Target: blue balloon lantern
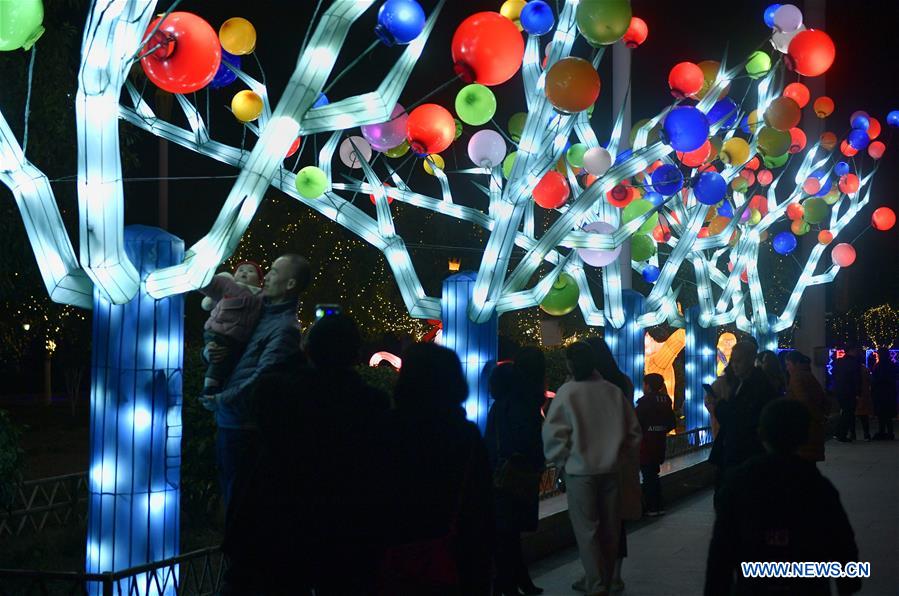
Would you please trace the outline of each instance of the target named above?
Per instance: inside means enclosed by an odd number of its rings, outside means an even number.
[[[665,197],[658,192],[654,191],[650,191],[645,194],[643,198],[651,203],[654,207],[658,207],[662,206],[665,202]]]
[[[723,177],[718,173],[709,171],[701,174],[695,181],[693,190],[696,197],[699,202],[706,205],[714,205],[720,202],[725,197],[727,189],[727,183]]]
[[[723,201],[717,208],[717,215],[725,217],[732,218],[734,215],[733,207],[731,205],[728,201]]]
[[[740,123],[740,128],[743,132],[747,134],[751,134],[751,130],[748,115],[748,113],[741,118]]]
[[[888,113],[886,120],[888,125],[895,128],[899,126],[899,110],[893,110]]]
[[[549,5],[541,0],[532,0],[523,7],[519,16],[519,21],[524,29],[528,34],[540,36],[547,33],[552,30],[555,24],[555,20],[553,12]]]
[[[834,170],[838,176],[842,176],[850,172],[850,168],[849,164],[843,161],[840,161],[835,165]]]
[[[850,146],[859,151],[866,149],[870,141],[870,139],[866,131],[858,129],[853,129],[849,134],[847,139]]]
[[[856,129],[861,130],[866,132],[869,128],[870,124],[870,118],[862,114],[859,114],[852,119],[851,124],[852,129]]]
[[[633,153],[632,149],[625,149],[617,154],[613,165],[616,165],[630,158]]]
[[[241,69],[241,60],[240,56],[231,54],[223,49],[221,51],[221,62],[219,68],[209,86],[214,89],[224,88],[234,82],[237,78],[237,74],[227,67],[226,63],[238,69]]]
[[[320,93],[315,102],[313,103],[312,108],[316,108],[324,106],[329,105],[329,100],[324,93]]]
[[[787,255],[791,253],[796,249],[798,242],[795,235],[788,231],[784,231],[776,234],[772,242],[772,246],[776,252],[782,255]]]
[[[737,120],[739,110],[737,105],[731,98],[725,98],[716,102],[708,112],[707,117],[710,124],[713,125],[723,120],[721,126],[725,128],[731,127]],[[748,116],[747,118],[747,128],[748,126]]]
[[[765,9],[763,17],[765,24],[771,28],[775,28],[774,18],[774,14],[781,6],[781,4],[772,4]]]
[[[820,190],[814,196],[822,197],[828,194],[833,184],[833,179],[830,177],[825,169],[820,168],[813,171],[809,176],[818,179],[820,185]]]
[[[657,281],[660,276],[661,272],[659,268],[653,265],[648,265],[643,268],[641,274],[642,278],[648,283],[653,283]]]
[[[663,141],[677,151],[688,152],[698,149],[705,143],[709,136],[709,121],[706,114],[694,107],[679,106],[672,109],[665,118],[662,133]]]
[[[378,14],[378,23],[374,30],[379,39],[385,46],[405,45],[417,38],[425,26],[425,14],[420,4],[415,0],[387,0],[380,8]]]
[[[683,186],[684,180],[683,174],[678,167],[671,164],[663,164],[654,170],[651,177],[653,189],[659,194],[663,196],[671,196],[678,192]]]

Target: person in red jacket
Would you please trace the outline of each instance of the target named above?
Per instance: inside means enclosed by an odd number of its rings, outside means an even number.
[[[667,393],[663,377],[655,373],[644,376],[643,389],[644,395],[637,401],[636,412],[642,431],[642,439],[640,449],[640,468],[643,481],[643,491],[646,503],[647,516],[657,516],[665,513],[663,506],[659,476],[660,466],[665,460],[666,448],[666,436],[677,424],[671,400]]]

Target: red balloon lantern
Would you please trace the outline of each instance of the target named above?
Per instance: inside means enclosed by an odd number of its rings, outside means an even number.
[[[803,190],[806,194],[813,195],[819,192],[821,188],[821,184],[818,178],[812,177],[808,177],[803,184]]]
[[[796,101],[800,108],[804,108],[808,103],[810,99],[810,92],[807,86],[799,82],[795,82],[785,86],[782,96],[791,98]]]
[[[878,137],[882,131],[881,125],[877,119],[873,117],[869,116],[869,126],[866,132],[868,136],[872,141]]]
[[[668,83],[672,93],[676,97],[681,98],[693,96],[701,91],[704,81],[704,75],[699,66],[691,62],[682,62],[675,65],[669,73],[668,79]]]
[[[800,32],[794,36],[789,45],[787,63],[792,70],[804,76],[819,76],[829,69],[835,58],[835,47],[829,35],[823,31],[810,29]]]
[[[216,31],[202,18],[189,12],[173,12],[167,16],[152,38],[146,44],[147,51],[153,50],[141,59],[141,65],[147,77],[160,88],[171,93],[184,94],[195,92],[209,84],[215,76],[221,63],[221,45]],[[161,18],[156,18],[149,26],[145,35],[155,28]]]
[[[295,154],[298,150],[301,145],[302,137],[298,137],[291,145],[286,155],[285,154],[285,159],[289,158]]]
[[[831,243],[833,239],[833,234],[828,230],[821,230],[818,234],[817,238],[819,243],[823,245],[827,245]]]
[[[455,72],[467,83],[475,82],[487,86],[494,86],[505,82],[512,78],[520,68],[524,54],[524,41],[518,29],[512,21],[496,12],[481,12],[472,15],[464,20],[454,33],[451,49]]]
[[[707,161],[711,154],[712,146],[710,141],[706,140],[704,144],[699,148],[689,152],[676,152],[677,157],[683,165],[694,168],[698,167]]]
[[[635,48],[641,45],[648,38],[648,27],[645,21],[638,17],[632,17],[629,26],[622,39],[628,48]]]
[[[762,186],[766,186],[770,185],[773,180],[773,173],[769,170],[765,169],[758,172],[757,180]]]
[[[837,265],[841,267],[847,267],[853,264],[856,259],[856,251],[852,245],[847,243],[840,243],[835,246],[832,251],[832,261]]]
[[[840,191],[846,194],[852,194],[858,191],[860,184],[858,176],[852,173],[848,173],[840,177],[838,184]]]
[[[758,156],[755,156],[745,164],[744,169],[754,171],[758,170],[761,164],[761,161]]]
[[[850,145],[847,140],[843,140],[840,147],[843,155],[847,157],[852,157],[856,155],[858,151]]]
[[[625,180],[620,183],[607,192],[606,195],[607,201],[613,206],[617,208],[625,208],[635,197],[629,182]]]
[[[455,121],[449,111],[437,104],[423,104],[412,111],[407,119],[406,132],[407,141],[416,155],[422,156],[441,152],[450,146],[455,137],[456,127]]]
[[[653,238],[658,242],[663,243],[668,242],[672,236],[670,228],[669,228],[660,224],[654,227],[652,233]]]
[[[827,131],[827,132],[822,133],[819,140],[822,148],[828,151],[832,151],[835,147],[837,142],[837,138],[835,134],[831,132]]]
[[[377,198],[374,194],[370,194],[369,197],[372,204],[376,206]],[[390,196],[386,196],[387,201],[388,205],[393,203],[394,199]],[[383,182],[382,185],[385,189],[393,186],[387,182]]]
[[[868,153],[871,158],[876,160],[881,158],[884,153],[886,148],[884,143],[880,141],[875,141],[868,146]]]
[[[816,99],[813,104],[813,108],[818,118],[826,118],[834,111],[835,107],[834,101],[829,96],[821,96]]]
[[[896,223],[896,214],[890,207],[880,207],[873,212],[871,225],[877,230],[882,231],[886,231],[894,227]]]
[[[802,205],[798,203],[792,203],[786,208],[786,213],[788,218],[793,221],[801,220],[804,214],[804,209]]]
[[[788,151],[791,154],[795,154],[803,150],[807,143],[807,138],[803,130],[797,127],[792,127],[789,132],[791,137],[791,145]]]
[[[709,237],[710,233],[708,227],[701,227],[697,234],[697,238],[705,238]]]
[[[536,203],[540,206],[547,209],[554,209],[563,206],[568,199],[570,192],[569,187],[564,176],[557,171],[551,170],[542,178],[533,190],[533,196]]]

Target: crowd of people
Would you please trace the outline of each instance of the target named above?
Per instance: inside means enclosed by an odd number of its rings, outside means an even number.
[[[676,424],[671,398],[660,375],[645,376],[641,396],[634,408],[634,387],[600,337],[572,344],[565,351],[569,377],[547,406],[544,356],[536,346],[521,349],[514,360],[494,366],[488,381],[493,400],[484,434],[464,415],[468,389],[457,354],[433,343],[413,344],[402,356],[402,366],[391,396],[366,384],[356,371],[362,345],[359,330],[352,318],[342,313],[318,319],[303,336],[297,323],[297,302],[311,278],[309,263],[290,253],[275,260],[258,292],[235,286],[255,283],[252,270],[238,271],[243,281],[218,276],[203,292],[217,302],[205,354],[214,370],[208,371],[202,402],[214,414],[218,428],[217,453],[222,493],[227,511],[223,550],[230,559],[223,594],[415,594],[514,595],[543,593],[531,579],[522,549],[521,533],[537,530],[541,475],[548,463],[559,469],[584,575],[571,588],[594,596],[622,591],[621,565],[627,554],[626,521],[665,514],[659,475],[668,434]],[[828,399],[811,372],[808,358],[797,352],[788,353],[785,373],[775,356],[746,341],[736,344],[725,372],[709,389],[706,399],[715,435],[710,461],[718,467],[715,495],[716,523],[708,560],[706,594],[728,594],[733,586],[751,582],[736,573],[739,561],[794,560],[849,561],[857,558],[853,535],[835,489],[813,465],[823,459]],[[242,339],[228,338],[228,317],[240,321]],[[882,418],[879,434],[892,437],[892,427]],[[849,580],[838,584],[843,594],[858,587]],[[886,373],[874,371],[871,394]],[[784,585],[764,584],[774,593]]]

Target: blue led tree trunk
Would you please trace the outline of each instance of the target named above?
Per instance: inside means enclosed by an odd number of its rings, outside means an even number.
[[[130,302],[120,305],[110,304],[97,289],[94,293],[90,457],[90,491],[86,567],[88,572],[103,572],[122,569],[174,556],[179,548],[180,462],[183,341],[183,297],[178,295],[158,300],[148,296],[142,282],[140,291]],[[144,281],[150,271],[182,262],[184,250],[183,240],[156,228],[133,226],[125,229],[125,246],[128,255]],[[92,593],[97,593],[100,586],[92,586]]]
[[[692,307],[686,310],[685,365],[686,386],[684,408],[686,431],[710,425],[708,413],[704,406],[705,391],[702,384],[712,384],[716,378],[717,328],[713,327],[701,327],[700,322],[700,307]]]
[[[778,347],[778,333],[772,330],[772,326],[777,322],[777,318],[772,315],[768,315],[768,326],[765,330],[761,330],[757,325],[753,330],[753,336],[756,340],[760,350],[767,350],[776,351]]]
[[[630,289],[622,291],[622,305],[624,312],[624,325],[620,328],[613,327],[608,319],[604,328],[604,338],[611,351],[614,358],[619,367],[633,382],[635,390],[635,400],[641,396],[643,383],[645,350],[645,329],[637,323],[638,317],[643,314],[644,306],[644,297],[639,293]]]
[[[453,350],[460,358],[469,388],[469,396],[465,404],[465,408],[468,418],[477,424],[483,433],[485,431],[490,398],[488,387],[488,378],[498,354],[498,328],[497,317],[495,313],[484,323],[475,323],[471,321],[468,314],[469,305],[475,285],[476,276],[475,272],[461,272],[443,281],[441,309],[443,330],[441,344]]]

